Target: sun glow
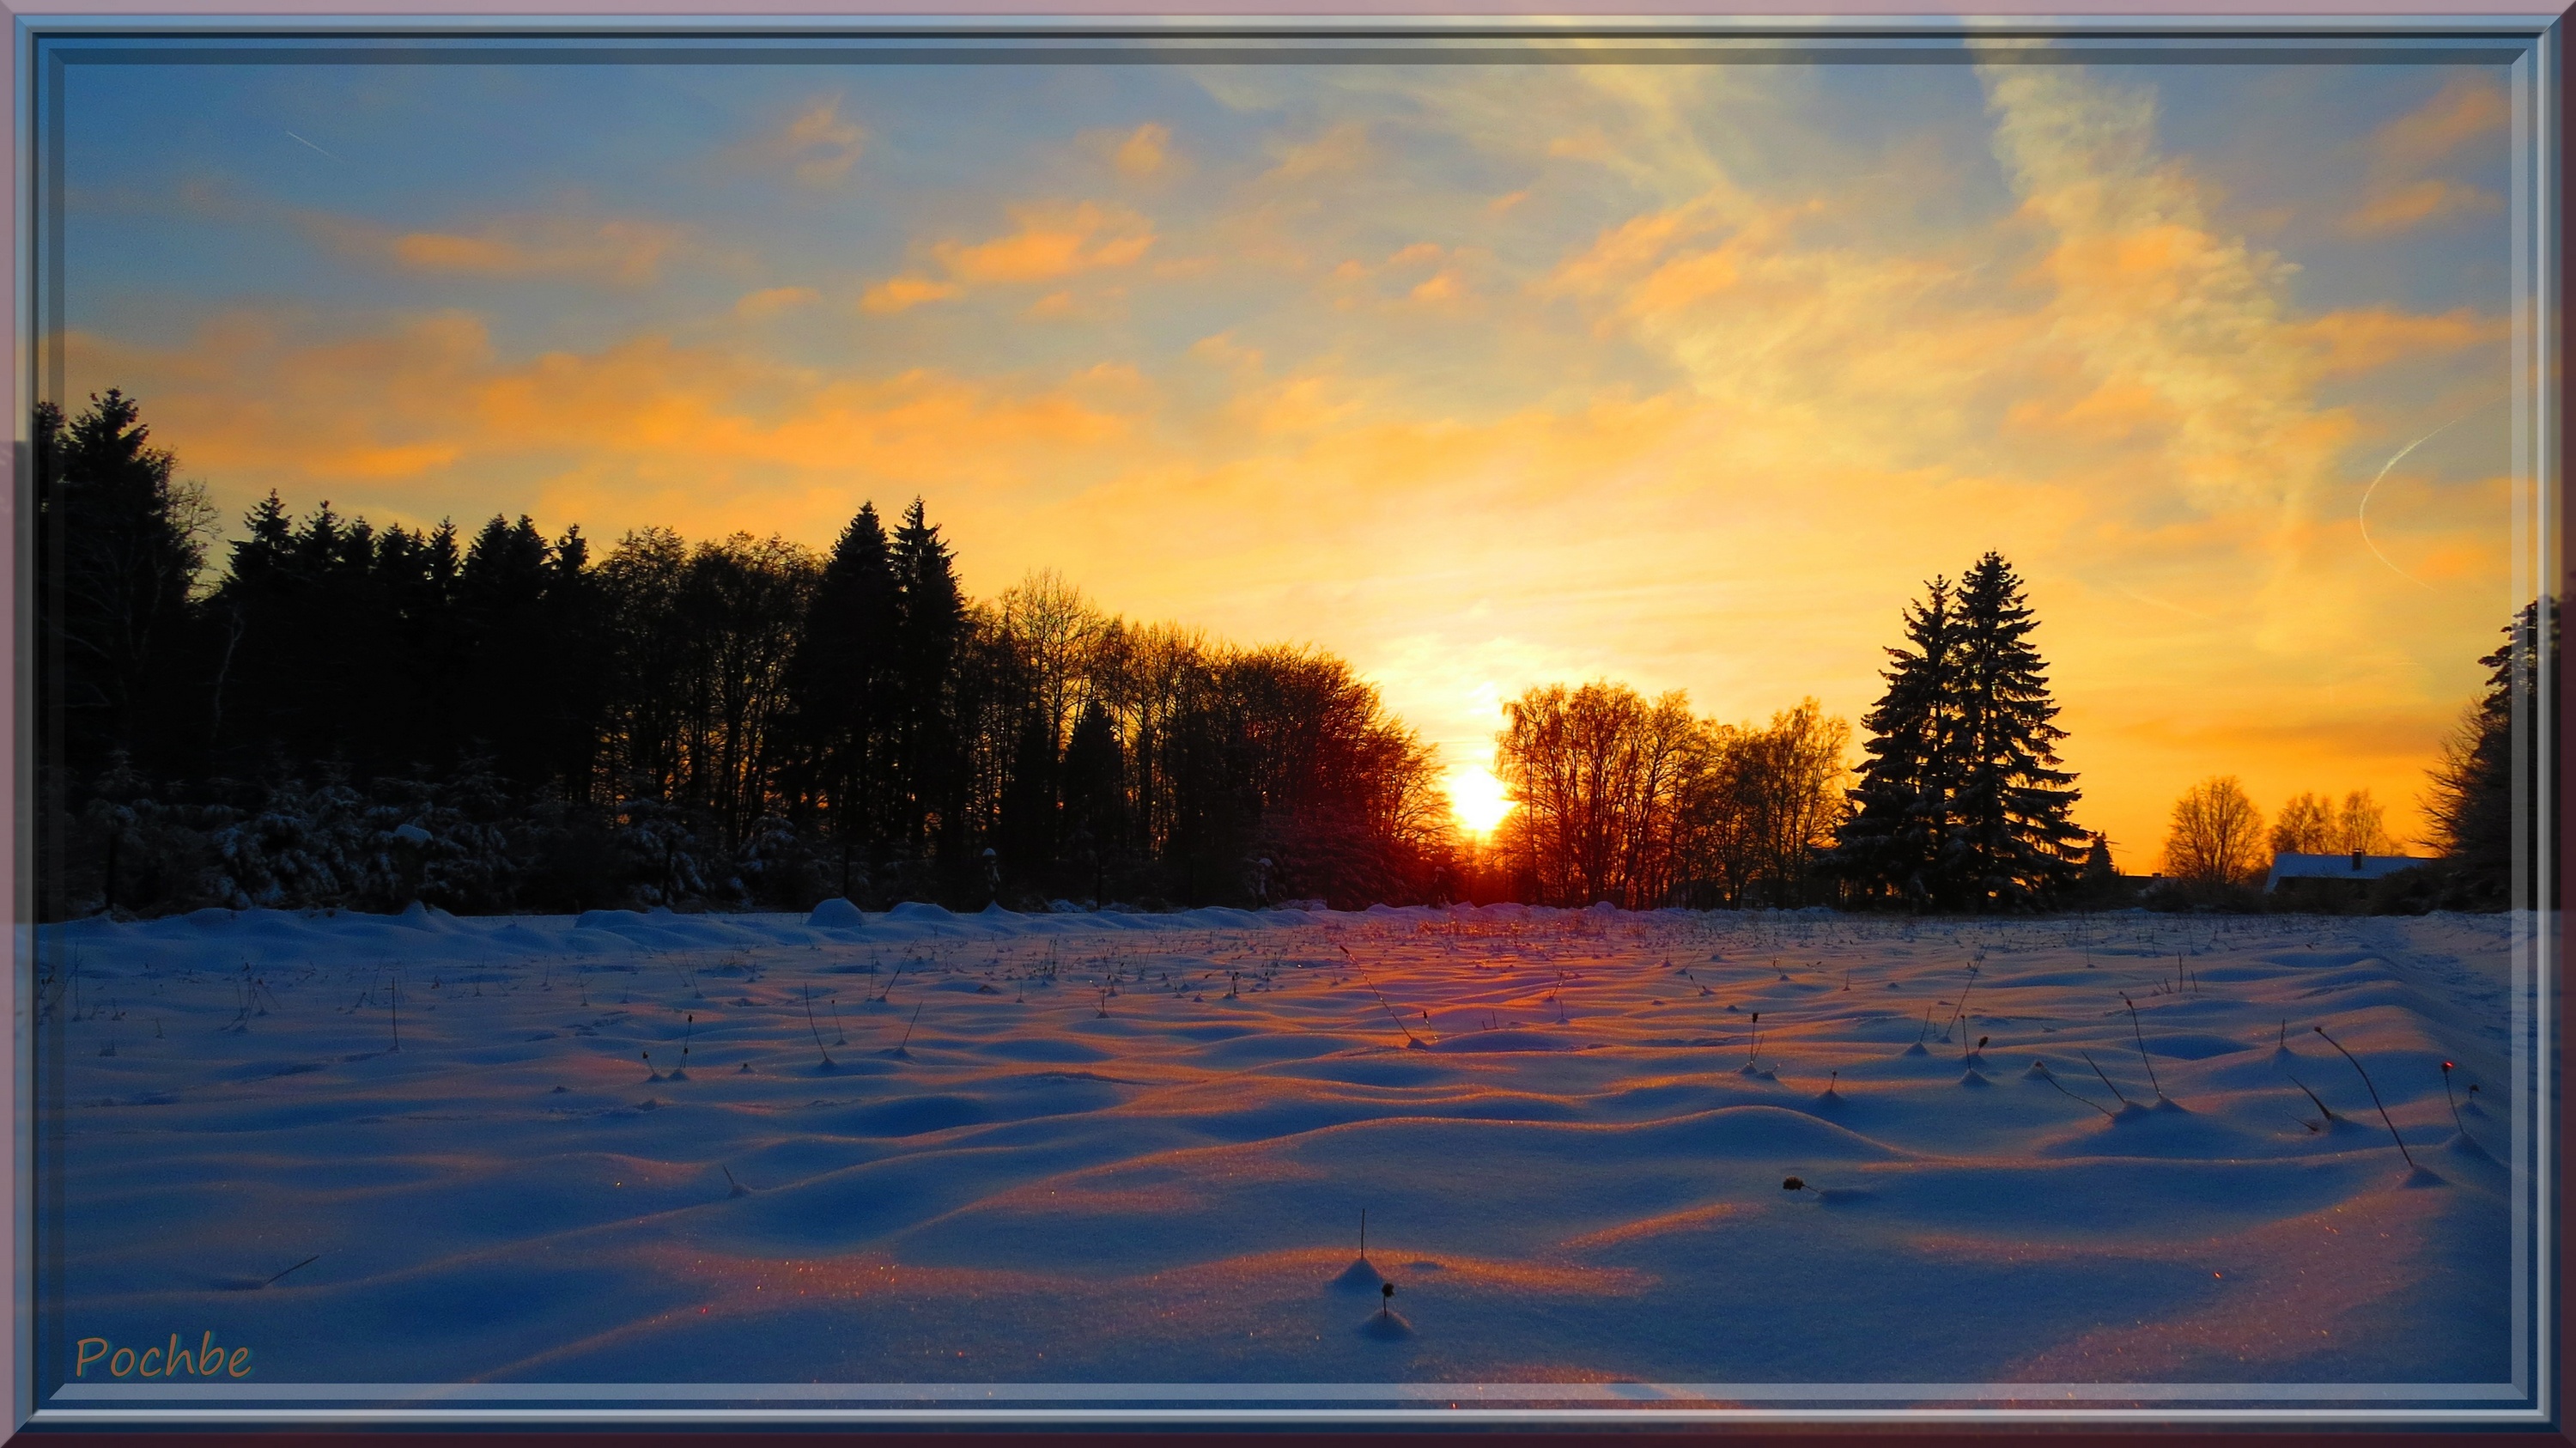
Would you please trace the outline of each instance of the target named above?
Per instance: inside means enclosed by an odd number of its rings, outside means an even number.
[[[1490,834],[1514,807],[1500,782],[1487,769],[1477,766],[1459,766],[1447,771],[1446,786],[1452,811],[1463,830],[1479,836]]]

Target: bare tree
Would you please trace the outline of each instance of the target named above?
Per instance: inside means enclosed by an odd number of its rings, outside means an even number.
[[[2249,884],[2258,881],[2266,868],[2265,839],[2261,814],[2234,776],[2213,776],[2192,786],[2175,803],[2164,853],[2166,874],[2194,884]]]
[[[2329,798],[2313,793],[2301,793],[2284,804],[2272,827],[2270,841],[2273,853],[2327,853],[2334,850],[2338,833],[2335,807]]]
[[[2391,854],[2396,852],[2397,844],[2385,827],[2384,809],[2366,788],[2347,794],[2337,818],[2333,849],[2336,853]]]
[[[1734,906],[1750,903],[1791,904],[1805,900],[1817,853],[1828,846],[1848,810],[1843,787],[1847,775],[1848,722],[1824,716],[1811,697],[1792,709],[1776,712],[1767,727],[1702,721],[1688,779],[1681,793],[1674,842],[1676,882],[1692,897]]]
[[[2384,809],[2366,788],[2348,793],[2340,804],[2323,794],[2303,793],[2285,803],[2269,834],[2273,853],[2341,854],[2356,851],[2366,854],[2392,854],[2398,846],[2385,828]]]
[[[1537,899],[1554,903],[1583,904],[1604,900],[1639,908],[1660,903],[1671,884],[1672,842],[1682,789],[1702,733],[1678,690],[1649,702],[1632,688],[1603,680],[1569,690],[1563,684],[1534,687],[1506,707],[1507,725],[1497,736],[1496,775],[1518,808],[1505,824],[1511,845],[1525,866],[1525,883]]]
[[[1813,854],[1829,843],[1846,807],[1842,789],[1850,726],[1842,719],[1824,717],[1816,700],[1807,697],[1795,708],[1775,713],[1768,728],[1736,730],[1734,746],[1740,757],[1738,795],[1747,814],[1747,831],[1756,856],[1756,873],[1769,883],[1772,903],[1786,905],[1802,901]]]
[[[1051,569],[1030,572],[1019,585],[1005,591],[1000,598],[1001,620],[1030,670],[1036,702],[1055,749],[1062,751],[1081,706],[1087,701],[1098,647],[1111,630],[1112,621],[1097,610],[1078,588]]]

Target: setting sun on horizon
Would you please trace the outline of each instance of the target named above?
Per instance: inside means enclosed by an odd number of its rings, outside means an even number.
[[[1479,838],[1489,837],[1514,808],[1503,786],[1487,768],[1469,765],[1451,767],[1443,778],[1452,813],[1462,831]]]

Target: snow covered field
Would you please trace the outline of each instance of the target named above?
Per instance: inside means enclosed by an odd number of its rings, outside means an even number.
[[[2094,1389],[2084,1384],[2504,1384],[2517,1354],[2511,1062],[2507,917],[2177,919],[2136,914],[2019,921],[1486,909],[960,917],[925,905],[862,917],[835,901],[815,917],[597,913],[574,919],[230,913],[44,931],[41,1216],[59,1223],[60,1342],[250,1346],[246,1380],[113,1378],[103,1356],[49,1406],[234,1401],[291,1384],[960,1384],[945,1401],[1027,1401],[1041,1384],[1221,1385],[1125,1390],[1152,1401],[1358,1403],[1406,1397],[1368,1384],[1567,1385],[1412,1390],[1427,1402],[1896,1403],[2007,1396],[2029,1405],[2238,1399],[2510,1406],[2511,1388]],[[2411,1176],[2359,1075],[2312,1026],[2358,1056],[2422,1172]],[[804,1403],[937,1397],[882,1389],[808,1389]]]

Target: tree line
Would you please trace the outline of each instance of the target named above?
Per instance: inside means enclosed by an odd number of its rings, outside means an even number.
[[[964,594],[951,547],[917,498],[893,524],[863,505],[827,552],[745,534],[694,542],[648,526],[598,550],[576,527],[549,538],[526,517],[413,530],[265,499],[216,558],[217,517],[119,391],[74,416],[40,405],[35,418],[39,910],[46,916],[250,905],[566,910],[615,905],[802,909],[823,896],[1041,908],[1054,901],[1155,905],[1483,901],[1721,908],[1823,904],[1936,912],[2023,911],[2101,903],[2116,893],[2107,840],[2075,824],[2076,790],[2022,579],[1994,552],[1907,602],[1854,765],[1851,726],[1808,699],[1757,724],[1698,717],[1679,691],[1651,699],[1617,681],[1539,685],[1507,705],[1492,764],[1514,807],[1488,841],[1454,829],[1433,754],[1345,661],[1309,647],[1247,647],[1102,612],[1065,579],[1040,571],[988,601]],[[2513,732],[2534,717],[2541,608],[2525,608],[2435,775],[2433,814],[2460,872],[2444,901],[2500,903],[2537,764]],[[2377,848],[2387,836],[2368,794],[2293,799],[2269,831],[2233,780],[2208,780],[2178,807],[2168,867],[2242,882],[2260,850]]]
[[[646,527],[599,551],[576,528],[549,539],[527,518],[416,530],[263,501],[215,564],[212,513],[150,438],[134,400],[111,390],[76,417],[38,409],[39,721],[50,914],[250,904],[395,908],[414,898],[460,910],[700,903],[804,908],[823,895],[1043,906],[1051,898],[1190,904],[1320,898],[1344,905],[1448,898],[1456,863],[1432,754],[1344,661],[1310,648],[1234,646],[1183,628],[1107,616],[1061,579],[1040,573],[988,603],[963,594],[952,550],[917,499],[893,526],[863,506],[827,554],[747,534],[696,542]]]

